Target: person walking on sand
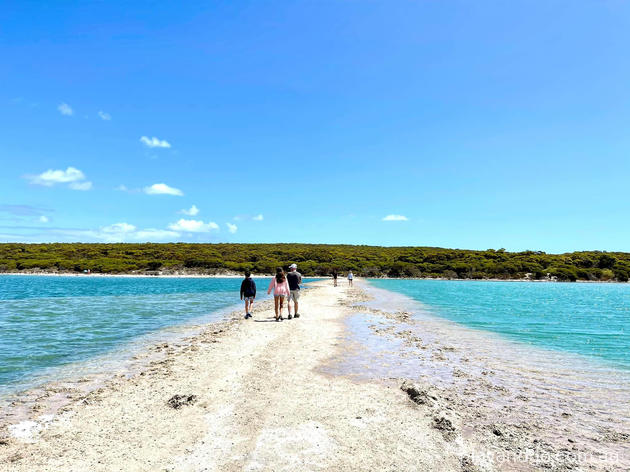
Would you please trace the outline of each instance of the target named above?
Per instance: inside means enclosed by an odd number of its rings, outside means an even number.
[[[245,300],[245,319],[252,318],[251,312],[253,308],[253,304],[256,294],[256,285],[254,281],[251,277],[251,272],[246,270],[245,275],[245,279],[241,282],[240,295],[241,300]]]
[[[267,292],[269,295],[273,289],[274,295],[275,321],[283,321],[282,311],[285,298],[288,298],[290,291],[285,274],[282,268],[278,267],[276,270],[276,275],[272,279]]]
[[[290,271],[287,275],[287,279],[290,291],[289,298],[287,303],[288,315],[288,320],[292,319],[291,308],[291,300],[294,304],[294,317],[299,319],[300,315],[298,309],[298,302],[300,295],[300,285],[302,282],[302,278],[301,274],[297,270],[297,265],[294,263],[289,266]]]
[[[333,269],[332,273],[333,281],[333,286],[335,287],[337,286],[337,282],[338,274],[336,269]]]
[[[350,270],[347,275],[349,286],[352,287],[353,285],[353,274],[351,270]]]

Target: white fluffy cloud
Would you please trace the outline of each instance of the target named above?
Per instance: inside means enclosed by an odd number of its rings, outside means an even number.
[[[69,183],[84,180],[85,176],[82,171],[73,167],[69,167],[65,170],[48,170],[38,175],[30,177],[31,183],[40,185],[49,186],[59,183]]]
[[[168,228],[173,231],[188,232],[207,232],[219,230],[219,227],[216,223],[212,222],[205,223],[201,220],[185,219],[181,219],[175,223],[170,224]]]
[[[110,114],[103,111],[98,111],[98,115],[101,119],[105,121],[109,121],[111,120],[111,116]]]
[[[163,194],[168,195],[183,196],[183,192],[176,188],[171,187],[166,184],[162,183],[157,183],[143,189],[144,193],[151,195],[156,195]]]
[[[264,219],[262,214],[259,214],[255,216],[252,219],[252,220],[257,221],[263,221],[263,219]]]
[[[227,227],[228,227],[228,231],[233,234],[237,232],[238,228],[237,225],[229,223],[226,223]]]
[[[406,216],[395,214],[391,214],[382,218],[382,221],[408,221],[408,219]]]
[[[141,136],[140,140],[144,145],[150,148],[170,148],[171,144],[165,140],[161,140],[156,137],[154,137],[150,138],[146,136]]]
[[[180,210],[180,213],[189,216],[196,216],[199,212],[200,210],[193,204],[190,209],[187,210],[185,209]]]
[[[73,115],[73,109],[66,103],[61,103],[57,108],[58,110],[62,115],[69,116]]]
[[[32,184],[50,187],[57,184],[68,184],[69,188],[76,190],[88,190],[92,188],[92,183],[86,180],[84,173],[78,169],[73,167],[69,167],[65,170],[54,170],[50,169],[38,175],[31,175],[26,177],[30,182]]]

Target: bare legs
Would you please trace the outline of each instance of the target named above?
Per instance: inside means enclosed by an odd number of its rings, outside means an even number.
[[[283,308],[284,298],[283,296],[274,296],[274,302],[275,316],[276,320],[281,319],[282,319],[282,312]]]
[[[287,305],[288,315],[290,318],[292,314],[291,311],[291,297],[288,298]],[[295,299],[293,299],[294,307],[294,313],[296,314],[300,313],[298,311],[298,301]]]
[[[245,301],[245,313],[246,315],[250,314],[253,307],[254,300],[250,300],[246,298]]]

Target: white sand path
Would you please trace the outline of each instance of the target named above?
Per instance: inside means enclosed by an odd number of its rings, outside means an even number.
[[[348,305],[361,288],[349,289],[344,283],[335,288],[327,281],[317,283],[301,297],[301,319],[275,323],[267,301],[265,311],[256,311],[254,320],[232,322],[224,331],[214,334],[215,327],[192,339],[188,347],[171,349],[165,361],[130,379],[117,379],[104,388],[73,404],[32,438],[30,442],[15,437],[0,447],[0,470],[13,471],[306,471],[445,471],[462,470],[459,441],[448,442],[430,425],[430,420],[397,386],[379,382],[357,382],[343,376],[325,375],[319,368],[344,349],[344,319],[351,311]],[[166,401],[175,394],[197,395],[196,403],[177,409],[170,408]]]

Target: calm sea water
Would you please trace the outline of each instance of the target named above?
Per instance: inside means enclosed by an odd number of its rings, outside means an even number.
[[[130,278],[15,276],[0,276],[0,394],[10,392],[18,387],[28,387],[30,379],[44,371],[56,367],[88,360],[115,350],[133,340],[165,328],[184,324],[220,320],[228,310],[239,303],[240,278]],[[259,299],[267,298],[266,291],[269,279],[256,279]]]
[[[401,293],[421,303],[428,313],[477,329],[490,331],[519,342],[551,349],[575,353],[605,362],[618,368],[630,369],[630,284],[537,283],[533,282],[446,281],[434,280],[393,280],[373,279],[369,282],[376,287]]]

